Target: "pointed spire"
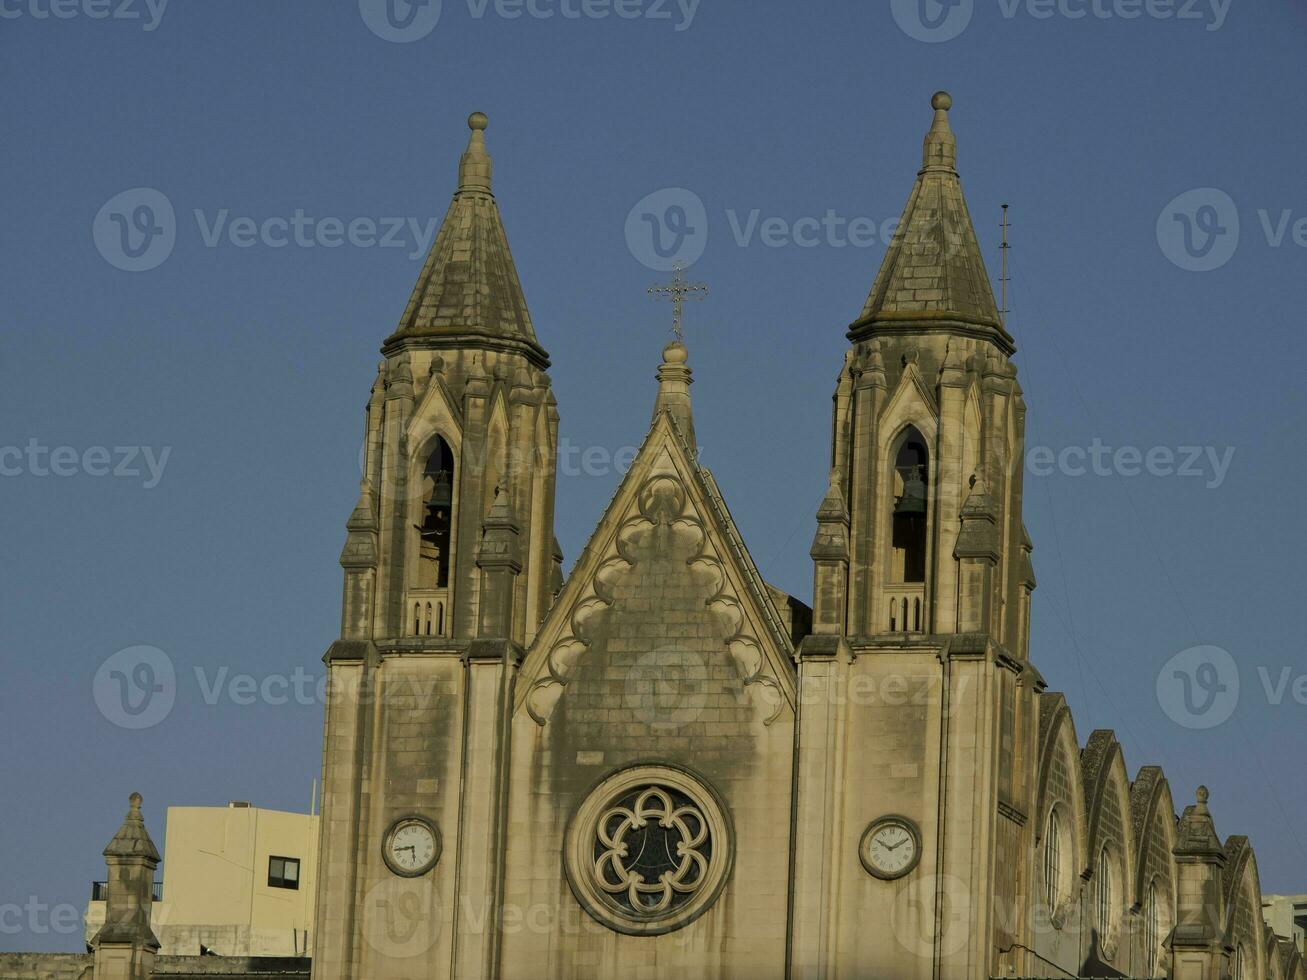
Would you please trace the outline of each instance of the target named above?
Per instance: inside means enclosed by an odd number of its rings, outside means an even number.
[[[104,850],[108,876],[104,924],[90,941],[96,952],[95,976],[101,976],[105,966],[104,959],[109,956],[120,957],[125,946],[130,950],[125,959],[130,963],[136,956],[154,953],[160,945],[151,928],[152,897],[154,874],[160,862],[160,856],[145,826],[142,810],[142,796],[133,792],[129,799],[129,810],[121,826]],[[102,974],[136,979],[149,976],[149,970],[137,970]]]
[[[157,864],[160,860],[160,856],[145,826],[142,811],[143,797],[138,793],[132,793],[129,799],[129,810],[120,828],[103,851],[104,857],[140,858]]]
[[[482,536],[477,555],[477,565],[482,568],[511,566],[515,572],[521,570],[521,557],[519,541],[520,526],[510,500],[508,490],[496,486],[494,500],[482,526]]]
[[[819,561],[824,559],[846,561],[849,556],[848,532],[850,519],[842,487],[842,477],[839,469],[831,469],[828,488],[816,516],[818,527],[810,551],[810,557]]]
[[[480,191],[490,194],[492,186],[493,162],[486,149],[484,133],[488,126],[488,118],[484,113],[474,112],[469,118],[468,123],[471,133],[468,146],[460,161],[459,174],[459,192]]]
[[[459,164],[459,185],[396,330],[381,348],[388,354],[410,342],[420,346],[453,347],[482,344],[521,351],[540,369],[548,367],[549,357],[537,340],[495,198],[491,192],[493,164],[486,146],[487,117],[478,111],[469,117],[470,138]]]
[[[956,176],[956,140],[949,124],[948,113],[952,106],[951,96],[947,92],[939,91],[932,98],[931,103],[934,113],[933,124],[923,140],[923,170],[940,169],[951,172]]]
[[[1174,851],[1177,855],[1206,856],[1224,861],[1224,849],[1216,832],[1208,804],[1209,792],[1206,786],[1198,786],[1195,796],[1195,803],[1186,807],[1179,821],[1176,845]]]
[[[676,340],[664,347],[662,363],[657,374],[659,385],[653,416],[656,421],[660,413],[666,412],[672,417],[692,454],[697,448],[691,406],[689,387],[692,383],[692,372],[688,364],[688,351],[682,341]]]
[[[943,328],[992,339],[1007,354],[1016,348],[1002,326],[988,276],[956,170],[956,141],[949,122],[951,95],[939,91],[932,97],[933,122],[923,141],[923,164],[862,312],[849,331],[850,339],[859,340],[876,333]]]

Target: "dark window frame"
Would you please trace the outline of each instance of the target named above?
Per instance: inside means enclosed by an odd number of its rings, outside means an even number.
[[[268,887],[292,890],[299,890],[300,884],[300,873],[302,869],[302,864],[299,858],[271,855],[269,859],[268,872]],[[288,877],[285,872],[290,865],[294,865],[294,878]],[[274,872],[277,862],[281,862],[279,873]]]

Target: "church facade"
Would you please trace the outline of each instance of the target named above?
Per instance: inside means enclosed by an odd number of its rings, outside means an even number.
[[[737,977],[849,978],[1150,977],[1304,980],[1299,954],[1263,926],[1256,861],[1245,837],[1218,838],[1204,789],[1180,814],[1160,768],[1129,769],[1110,730],[1080,738],[1063,697],[1051,691],[1030,657],[1031,543],[1021,519],[1026,403],[959,181],[948,94],[937,93],[916,182],[863,310],[852,325],[833,401],[829,487],[815,514],[812,608],[764,582],[711,473],[697,461],[688,350],[677,340],[662,353],[650,427],[635,459],[566,580],[553,525],[559,416],[546,353],[528,312],[494,195],[484,116],[475,114],[453,201],[370,391],[361,495],[347,525],[341,635],[328,651],[321,842],[312,971],[319,980]]]

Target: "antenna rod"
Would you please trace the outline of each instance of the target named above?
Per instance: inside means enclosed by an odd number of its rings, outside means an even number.
[[[1007,303],[1007,291],[1010,278],[1008,274],[1008,251],[1010,247],[1008,240],[1008,230],[1010,226],[1008,220],[1008,203],[1001,204],[1002,215],[1001,268],[1000,282],[1001,290],[1001,304],[999,312],[1001,324],[1006,328],[1006,318],[1009,311]]]

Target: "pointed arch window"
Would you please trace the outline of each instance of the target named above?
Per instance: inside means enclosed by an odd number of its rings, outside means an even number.
[[[1044,843],[1044,877],[1045,901],[1050,919],[1056,924],[1063,900],[1062,874],[1063,860],[1063,833],[1057,808],[1051,808],[1048,814]]]
[[[1115,919],[1115,890],[1114,871],[1109,849],[1105,845],[1099,853],[1095,875],[1097,882],[1096,892],[1095,923],[1099,936],[1100,948],[1107,954],[1114,947]]]
[[[447,443],[437,436],[424,466],[421,490],[421,509],[418,525],[418,587],[426,589],[447,588],[449,579],[453,522],[452,518],[454,473],[454,459]]]
[[[908,584],[925,583],[929,484],[929,454],[925,441],[917,429],[909,427],[900,438],[894,458],[894,496],[891,519],[891,579],[895,582]]]
[[[1151,881],[1149,887],[1145,913],[1147,973],[1149,977],[1156,977],[1159,963],[1159,957],[1161,937],[1161,911],[1156,881]]]

